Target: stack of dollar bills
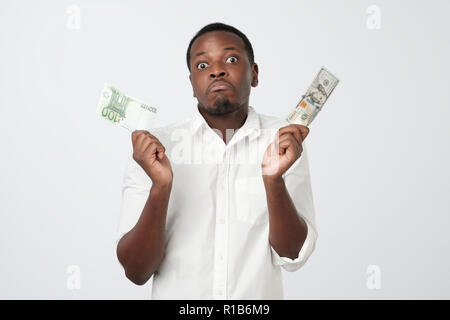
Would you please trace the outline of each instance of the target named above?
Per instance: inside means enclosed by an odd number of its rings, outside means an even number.
[[[286,120],[290,123],[303,125],[308,127],[321,110],[323,106],[334,89],[337,85],[339,81],[336,77],[327,70],[322,67],[305,94],[292,112],[288,116]]]
[[[145,130],[149,131],[151,129],[154,118],[157,112],[157,109],[127,95],[115,88],[107,84],[105,84],[101,93],[96,112],[103,118],[110,122],[125,128],[131,132],[137,130]]]

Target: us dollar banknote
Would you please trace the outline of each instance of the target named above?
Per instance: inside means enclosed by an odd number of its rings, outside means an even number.
[[[103,118],[114,124],[118,125],[130,131],[131,132],[135,130],[149,130],[152,126],[153,121],[157,113],[157,109],[125,94],[119,90],[105,83],[97,106],[96,112]]]
[[[286,120],[291,123],[300,124],[306,126],[310,125],[311,123],[320,111],[332,92],[339,82],[337,78],[327,70],[322,67],[305,94],[292,112],[288,116]]]

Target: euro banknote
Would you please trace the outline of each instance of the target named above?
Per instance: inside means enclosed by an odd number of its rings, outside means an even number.
[[[308,127],[321,110],[323,106],[328,99],[332,92],[339,82],[337,78],[327,70],[322,67],[305,94],[292,112],[288,116],[286,120],[291,123],[300,124]]]
[[[108,84],[105,84],[101,93],[96,112],[103,118],[114,124],[118,125],[130,131],[131,132],[135,130],[150,130],[152,124],[157,112],[156,108],[149,105],[129,96]]]

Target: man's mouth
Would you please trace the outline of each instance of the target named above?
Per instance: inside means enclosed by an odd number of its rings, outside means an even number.
[[[229,90],[230,88],[227,86],[219,85],[221,86],[215,86],[212,91],[213,92],[221,91],[225,90]]]
[[[228,83],[224,81],[217,81],[212,84],[209,90],[209,92],[216,92],[221,91],[228,90],[232,89],[232,86]]]

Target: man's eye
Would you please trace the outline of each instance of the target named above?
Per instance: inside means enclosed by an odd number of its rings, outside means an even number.
[[[230,56],[227,60],[228,62],[230,59],[234,59],[235,60],[230,62],[237,62],[238,58],[234,56]]]
[[[204,62],[202,62],[198,64],[197,67],[197,68],[201,70],[205,68],[207,64]]]

